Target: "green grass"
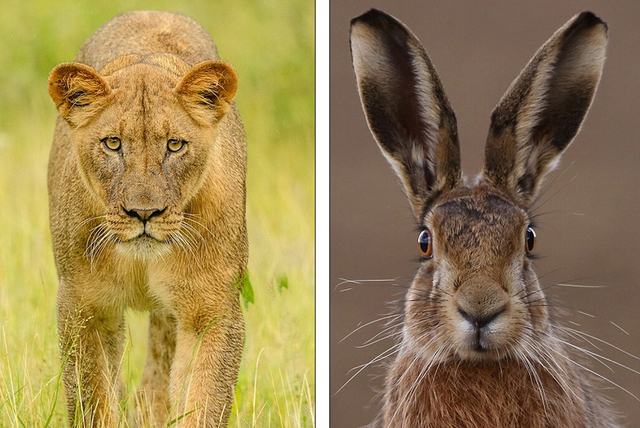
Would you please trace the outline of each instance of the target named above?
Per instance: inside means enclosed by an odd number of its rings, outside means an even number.
[[[0,427],[66,426],[66,408],[59,380],[60,366],[55,318],[57,280],[49,235],[46,178],[47,161],[56,112],[46,92],[47,73],[58,63],[72,60],[86,38],[111,17],[126,10],[153,9],[180,11],[195,18],[211,33],[223,58],[235,66],[241,79],[237,101],[247,132],[249,145],[248,210],[251,279],[256,301],[244,311],[248,331],[230,427],[306,427],[314,424],[314,121],[314,3],[308,0],[196,2],[184,1],[124,1],[96,2],[2,0],[0,7],[0,221]],[[146,314],[130,312],[128,318],[127,350],[121,367],[131,394],[142,372],[146,342]]]

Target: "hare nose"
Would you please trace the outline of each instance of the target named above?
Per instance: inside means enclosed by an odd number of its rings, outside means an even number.
[[[460,315],[472,325],[476,329],[480,329],[484,327],[488,324],[495,319],[506,310],[506,305],[488,314],[474,315],[469,313],[460,307],[457,308]]]
[[[131,217],[137,218],[145,224],[151,217],[161,215],[166,209],[166,207],[162,209],[150,208],[152,209],[139,209],[135,208],[130,210],[124,209],[125,213]]]

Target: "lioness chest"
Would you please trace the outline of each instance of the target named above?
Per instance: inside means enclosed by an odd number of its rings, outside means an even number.
[[[83,295],[83,300],[93,307],[110,308],[118,310],[129,308],[142,311],[157,309],[165,306],[166,297],[169,293],[170,281],[166,263],[164,266],[157,263],[126,259],[113,254],[113,263],[105,262],[96,268],[82,285],[81,290],[76,290]]]

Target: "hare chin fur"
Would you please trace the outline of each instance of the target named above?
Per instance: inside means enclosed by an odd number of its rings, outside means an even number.
[[[385,427],[516,427],[616,427],[614,419],[604,399],[593,392],[587,370],[571,359],[556,328],[550,322],[545,297],[534,272],[530,253],[535,245],[529,213],[544,179],[576,136],[593,99],[603,70],[607,41],[607,25],[589,11],[573,17],[540,48],[506,92],[492,113],[483,169],[473,188],[466,185],[462,175],[456,119],[431,60],[415,35],[397,19],[373,9],[351,21],[350,43],[357,84],[368,125],[379,147],[401,180],[419,227],[429,235],[429,250],[406,296],[402,334],[395,360],[390,364],[384,396],[383,421]]]

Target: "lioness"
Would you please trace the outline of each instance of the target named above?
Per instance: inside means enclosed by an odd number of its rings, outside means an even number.
[[[82,47],[75,62],[57,65],[49,76],[49,93],[59,112],[50,158],[48,174],[51,232],[59,278],[58,321],[64,383],[71,426],[116,426],[119,422],[120,368],[125,330],[123,312],[127,307],[150,311],[148,353],[140,388],[141,420],[159,426],[174,417],[180,426],[226,426],[231,409],[244,338],[244,325],[239,306],[239,286],[247,265],[248,251],[245,215],[246,143],[243,127],[233,100],[238,85],[234,68],[218,59],[216,47],[202,26],[184,15],[160,12],[133,12],[117,16],[93,34]]]

